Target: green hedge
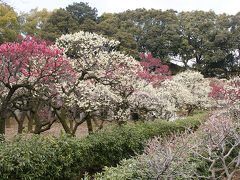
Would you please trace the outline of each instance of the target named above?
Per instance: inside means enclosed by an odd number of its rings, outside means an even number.
[[[0,179],[73,179],[82,175],[86,172],[93,173],[101,170],[105,166],[115,166],[123,159],[127,159],[134,155],[143,151],[144,143],[147,140],[155,136],[164,135],[168,135],[175,131],[183,131],[186,127],[197,128],[206,113],[200,113],[182,120],[177,120],[173,122],[167,122],[159,120],[151,122],[147,122],[128,125],[125,125],[119,128],[115,128],[111,131],[102,131],[83,138],[71,138],[64,136],[60,138],[38,136],[34,136],[30,138],[17,138],[13,141],[11,141],[0,143]]]
[[[138,180],[147,180],[151,179],[148,175],[141,170],[141,167],[139,158],[133,157],[135,158],[127,159],[129,160],[124,159],[115,167],[104,167],[103,171],[101,173],[97,173],[92,177],[87,174],[85,174],[84,178],[81,179],[88,180],[93,180],[91,179],[98,180],[133,180],[131,179]]]

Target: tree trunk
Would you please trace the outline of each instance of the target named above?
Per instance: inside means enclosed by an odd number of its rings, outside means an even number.
[[[27,112],[25,111],[21,113],[21,116],[18,123],[18,134],[22,134],[24,127],[23,126],[24,122]]]
[[[0,135],[4,135],[5,133],[5,126],[7,115],[8,111],[7,113],[7,108],[10,102],[11,98],[16,90],[16,88],[11,88],[9,92],[8,93],[7,97],[3,100],[2,101],[2,106],[0,112]]]
[[[0,134],[4,135],[5,133],[5,126],[7,114],[6,108],[3,103],[0,113]]]
[[[18,134],[22,134],[24,128],[23,125],[23,123],[25,122],[22,121],[18,122]]]
[[[91,118],[89,117],[86,118],[87,123],[88,133],[91,134],[93,133],[93,128],[91,120]]]
[[[40,118],[39,117],[36,111],[34,113],[34,118],[35,128],[33,132],[35,134],[40,134],[42,125],[41,124]]]
[[[6,116],[4,112],[2,111],[0,114],[0,134],[4,135],[5,133],[5,126]]]
[[[71,132],[72,132],[74,127],[73,126],[73,119],[69,119],[69,123]]]
[[[30,115],[28,117],[28,132],[33,132],[33,126],[34,114],[31,110],[30,112]]]
[[[12,115],[8,114],[6,120],[6,128],[10,128],[11,126],[11,116]]]
[[[56,111],[58,110],[55,110],[55,115],[56,113],[57,117],[62,125],[62,127],[63,127],[65,132],[68,134],[72,134],[71,131],[71,130],[68,126],[66,118],[66,110],[65,109],[61,109],[61,113],[60,114]]]
[[[38,134],[40,134],[41,126],[40,122],[38,121],[36,121],[35,129],[33,133],[36,134],[40,135]]]

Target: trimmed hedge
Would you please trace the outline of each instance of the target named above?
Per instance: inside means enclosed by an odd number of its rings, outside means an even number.
[[[204,119],[207,113],[200,113],[182,120],[177,120],[173,122],[169,122],[158,120],[151,122],[147,122],[128,125],[125,125],[119,128],[115,128],[111,131],[102,131],[83,138],[70,137],[63,136],[59,138],[39,136],[33,136],[30,138],[21,138],[19,137],[12,141],[0,143],[0,179],[73,179],[83,175],[83,174],[87,172],[91,174],[101,170],[105,166],[115,166],[123,159],[127,159],[134,155],[143,151],[145,141],[155,136],[164,135],[169,135],[176,131],[182,131],[186,128],[196,128],[200,125],[200,121]]]

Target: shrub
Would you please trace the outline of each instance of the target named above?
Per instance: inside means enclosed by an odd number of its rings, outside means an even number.
[[[207,164],[207,173],[203,174],[196,172],[196,176],[207,179],[217,179],[225,177],[231,180],[235,173],[240,170],[239,168],[240,162],[240,123],[239,119],[233,119],[229,111],[225,110],[221,110],[214,113],[207,122],[203,123],[199,130],[199,132],[196,136],[192,136],[193,144],[195,148],[192,148],[192,153],[199,159]]]
[[[28,139],[24,139],[16,138],[16,140],[9,142],[1,143],[0,146],[1,151],[0,152],[0,177],[4,179],[34,179],[42,177],[49,180],[52,176],[55,177],[60,177],[60,172],[63,165],[58,163],[59,159],[55,158],[57,149],[57,144],[53,138],[47,137],[32,136],[32,137]]]
[[[232,179],[235,173],[240,170],[239,168],[240,162],[240,132],[239,134],[240,126],[239,119],[237,120],[231,118],[231,114],[226,114],[226,111],[222,110],[213,113],[209,120],[203,123],[202,124],[198,131],[194,132],[190,131],[182,134],[175,134],[170,137],[157,137],[150,141],[145,149],[143,154],[134,159],[122,162],[121,166],[106,168],[104,172],[95,175],[93,179],[163,179],[228,179]]]
[[[139,161],[137,158],[133,158],[127,160],[125,159],[120,162],[120,164],[115,167],[104,167],[103,172],[101,173],[97,173],[94,175],[94,179],[97,180],[110,180],[108,179],[115,180],[124,180],[129,179],[142,180],[147,179],[147,175],[143,173],[139,166]],[[84,180],[88,180],[92,179],[92,177],[85,173]]]
[[[104,172],[95,174],[94,179],[99,180],[116,179],[179,179],[180,177],[183,179],[189,178],[189,174],[191,174],[196,168],[195,162],[190,162],[190,149],[188,145],[189,137],[186,130],[185,133],[181,134],[177,133],[169,137],[156,137],[148,143],[144,151],[144,153],[134,158],[128,160],[124,160],[116,167],[110,167],[112,168],[105,167]],[[86,175],[86,179],[90,178]]]
[[[124,125],[119,128],[115,128],[111,131],[104,131],[81,138],[63,136],[59,138],[38,136],[34,136],[30,138],[22,138],[18,137],[13,141],[4,142],[0,144],[0,177],[4,179],[72,179],[84,174],[86,172],[93,173],[101,170],[105,166],[115,166],[123,159],[129,158],[137,153],[142,153],[143,151],[146,140],[155,136],[160,136],[169,135],[174,131],[183,131],[187,128],[197,128],[200,124],[200,120],[204,118],[203,114],[172,122],[167,122],[160,120],[152,122],[137,123],[136,125]]]

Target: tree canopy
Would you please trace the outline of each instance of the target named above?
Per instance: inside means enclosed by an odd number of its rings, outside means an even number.
[[[47,21],[51,14],[47,9],[43,9],[39,11],[36,7],[35,9],[30,10],[30,12],[28,13],[22,13],[19,18],[19,20],[21,27],[21,32],[26,35],[37,36],[38,36],[40,31],[43,27],[44,23]]]
[[[81,2],[79,3],[73,3],[73,4],[66,7],[67,12],[77,21],[80,26],[86,19],[89,19],[95,21],[97,20],[98,13],[97,15],[97,9],[95,8],[91,8],[88,4],[88,3]]]
[[[183,69],[187,69],[191,68],[199,71],[206,77],[219,77],[228,78],[239,73],[240,69],[240,44],[239,40],[240,24],[240,14],[233,15],[221,14],[217,14],[213,11],[202,11],[180,12],[173,10],[142,9],[130,10],[119,13],[104,13],[98,17],[97,9],[90,7],[88,3],[81,2],[69,5],[65,8],[57,9],[51,12],[44,9],[40,11],[33,9],[28,13],[24,13],[18,16],[12,8],[2,3],[0,15],[1,20],[0,25],[0,43],[7,41],[14,41],[20,32],[25,35],[37,36],[53,42],[62,35],[81,31],[96,33],[103,36],[120,42],[117,48],[121,53],[128,54],[140,60],[139,54],[144,53],[151,53],[153,57],[161,59],[163,63],[170,65],[173,60],[183,64]]]
[[[7,5],[2,3],[0,3],[0,44],[4,43],[5,42],[11,42],[15,40],[19,34],[19,27],[17,14],[14,10],[14,9]]]
[[[44,39],[47,40],[49,40],[53,42],[59,37],[63,34],[66,34],[74,32],[78,30],[79,26],[77,22],[66,10],[62,9],[58,9],[54,11],[53,11],[49,18],[47,20],[43,25],[39,33],[39,36]]]

